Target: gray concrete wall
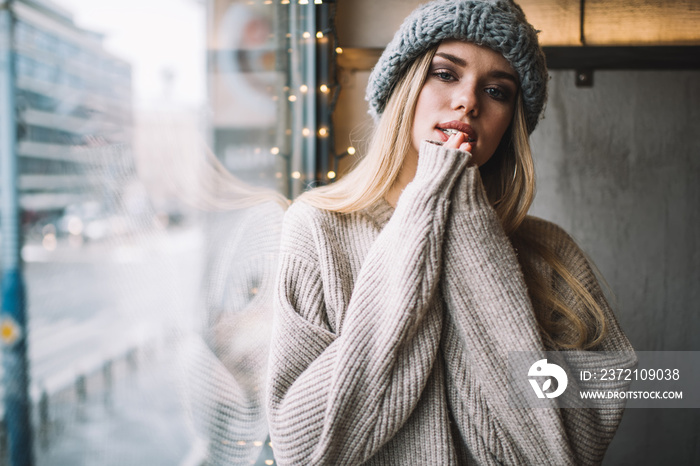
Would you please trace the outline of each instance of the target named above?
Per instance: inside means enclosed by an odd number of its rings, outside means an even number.
[[[531,138],[538,179],[538,193],[531,213],[556,222],[572,234],[600,269],[616,298],[615,309],[621,325],[637,350],[700,350],[700,71],[633,71],[595,72],[593,88],[575,88],[573,71],[552,71],[546,115]],[[605,465],[700,464],[700,410],[631,409],[626,412],[619,430],[606,456]]]
[[[573,72],[552,71],[546,115],[531,138],[538,179],[538,193],[531,213],[554,221],[572,233],[597,264],[617,297],[620,320],[637,350],[700,350],[700,187],[700,72],[647,71],[641,72],[596,72],[594,88],[575,88]]]

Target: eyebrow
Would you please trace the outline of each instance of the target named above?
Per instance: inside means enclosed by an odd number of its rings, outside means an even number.
[[[460,58],[450,54],[442,52],[437,52],[435,55],[446,59],[460,66],[465,67],[467,63],[466,62],[466,61]]]
[[[463,67],[467,67],[467,62],[463,59],[454,55],[443,52],[437,52],[435,55],[448,60],[459,66]],[[505,79],[512,81],[516,85],[518,84],[518,80],[515,76],[510,73],[500,70],[496,70],[489,73],[490,77]]]

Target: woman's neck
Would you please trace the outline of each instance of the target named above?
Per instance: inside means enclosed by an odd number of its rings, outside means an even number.
[[[387,202],[393,207],[395,208],[399,198],[405,188],[413,179],[415,175],[417,167],[418,155],[412,151],[405,156],[403,164],[397,177],[394,183],[384,197]]]

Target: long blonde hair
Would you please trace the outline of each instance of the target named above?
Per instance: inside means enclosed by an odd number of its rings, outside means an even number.
[[[522,100],[518,94],[512,122],[494,155],[480,169],[487,195],[500,220],[505,232],[517,250],[531,252],[545,262],[564,283],[565,289],[552,287],[549,276],[522,254],[518,255],[543,340],[550,349],[574,348],[579,349],[592,348],[601,341],[606,331],[604,315],[601,306],[587,289],[567,268],[552,246],[551,238],[542,238],[529,234],[523,223],[535,196],[535,174]],[[303,194],[298,198],[318,208],[343,213],[349,213],[369,207],[385,196],[396,180],[411,145],[411,133],[417,100],[427,76],[436,48],[433,48],[414,61],[396,85],[381,117],[365,155],[353,170],[334,184],[314,189]],[[573,293],[579,305],[576,310],[563,296],[568,292]]]

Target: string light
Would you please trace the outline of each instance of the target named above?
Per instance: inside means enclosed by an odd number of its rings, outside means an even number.
[[[288,98],[289,101],[291,102],[295,102],[297,99],[298,98],[294,95],[290,95]]]
[[[288,4],[291,2],[288,0],[282,0],[281,3],[282,4]]]
[[[292,171],[291,177],[295,179],[299,179],[301,175],[299,171],[294,171],[293,173]]]
[[[270,150],[271,154],[275,155],[279,154],[280,151],[278,147],[272,147]]]
[[[310,131],[309,128],[303,128],[302,130],[302,134],[304,137],[308,137],[310,135]]]
[[[321,88],[319,88],[322,93],[328,93],[330,89],[329,88],[327,85],[324,84],[319,87]]]
[[[343,52],[343,51],[342,47],[336,47],[335,51],[336,51],[337,54],[342,54]]]
[[[301,85],[300,88],[300,92],[305,93],[308,91],[308,86],[306,85]]]
[[[308,4],[308,0],[299,0],[299,4],[304,5]]]
[[[348,146],[347,153],[350,155],[354,155],[356,151],[356,149],[354,147],[350,146],[349,148]]]
[[[328,134],[328,129],[324,127],[321,127],[318,132],[319,136],[324,137],[326,137]]]
[[[269,466],[273,465],[274,464],[274,460],[268,460],[270,459],[266,460],[265,459],[265,464]]]
[[[42,241],[42,245],[46,250],[51,251],[55,250],[57,246],[57,240],[55,234],[51,233],[45,235]]]
[[[334,171],[330,171],[327,173],[327,177],[330,179],[334,179],[336,177],[336,173]]]
[[[322,0],[314,0],[314,4],[322,4]]]
[[[322,31],[318,31],[316,34],[316,36],[318,39],[322,39],[324,36],[323,32]]]
[[[310,38],[311,36],[310,32],[306,31],[302,34],[302,36],[305,40],[306,39]]]

